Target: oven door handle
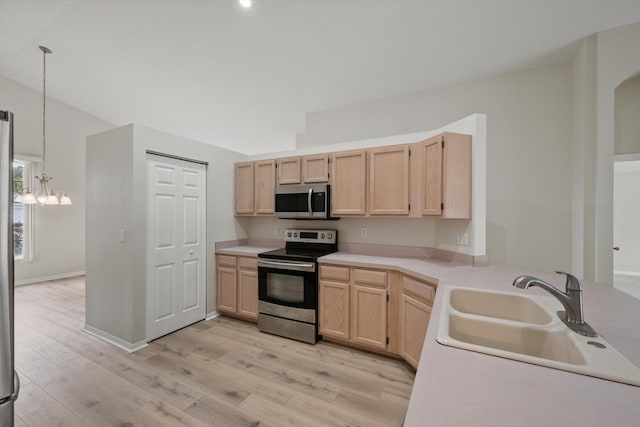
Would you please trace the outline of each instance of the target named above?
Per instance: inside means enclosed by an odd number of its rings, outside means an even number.
[[[290,262],[274,261],[259,259],[258,262],[258,267],[266,267],[279,268],[285,270],[303,271],[314,272],[315,270],[315,263],[298,263]]]
[[[308,194],[308,210],[309,216],[311,216],[313,215],[312,208],[312,198],[313,190],[314,189],[310,188]]]

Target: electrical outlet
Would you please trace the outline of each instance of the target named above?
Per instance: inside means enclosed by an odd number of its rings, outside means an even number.
[[[366,226],[362,226],[360,232],[361,230],[361,237],[362,237],[366,238],[368,234],[368,231]]]
[[[275,227],[275,234],[278,235],[280,234],[280,227],[281,226],[277,225]]]
[[[468,245],[468,233],[466,232],[458,232],[457,235],[457,244],[460,245]]]

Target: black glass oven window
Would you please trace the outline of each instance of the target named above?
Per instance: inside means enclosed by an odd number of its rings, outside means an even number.
[[[267,273],[267,296],[275,300],[290,303],[304,303],[304,277],[277,273]]]
[[[291,193],[287,194],[275,194],[275,210],[278,212],[308,212],[308,193]],[[326,205],[326,192],[313,192],[311,200],[312,208],[312,212],[324,212]]]
[[[277,212],[308,212],[308,194],[302,193],[294,193],[290,194],[275,194],[275,208]]]

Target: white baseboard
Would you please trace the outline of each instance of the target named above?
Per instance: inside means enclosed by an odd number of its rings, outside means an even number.
[[[55,280],[68,278],[73,277],[81,276],[85,275],[85,271],[84,270],[78,271],[59,274],[26,279],[20,280],[15,281],[14,285],[18,286]]]
[[[89,325],[85,324],[83,330],[83,331],[130,353],[132,353],[145,347],[148,346],[147,342],[143,340],[133,344],[119,338]]]
[[[626,276],[630,276],[635,277],[640,276],[640,272],[628,271],[613,271],[615,277],[615,275]]]
[[[206,320],[210,320],[215,318],[221,315],[216,311],[212,311],[214,312],[207,313],[205,321]]]

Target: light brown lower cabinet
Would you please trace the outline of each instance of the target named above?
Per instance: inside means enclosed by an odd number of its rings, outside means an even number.
[[[419,280],[407,275],[402,275],[401,279],[399,319],[399,332],[400,336],[399,345],[399,353],[412,367],[417,368],[419,362],[430,317],[431,309],[435,295],[436,285],[427,281]]]
[[[388,354],[397,354],[415,368],[418,366],[429,321],[436,287],[434,283],[393,271],[360,268],[338,265],[320,264],[319,302],[319,331],[322,336],[330,339],[334,338],[348,345],[382,351]]]
[[[352,324],[351,328],[352,340],[355,343],[366,345],[373,348],[386,349],[388,341],[387,338],[387,289],[378,287],[358,285],[355,284],[351,286],[352,292],[351,310]]]
[[[258,307],[258,288],[257,259],[252,257],[239,257],[228,255],[222,255],[218,254],[217,257],[217,299],[216,308],[218,312],[242,318],[246,320],[257,321]]]
[[[350,324],[349,320],[350,314],[350,287],[349,283],[343,283],[328,281],[320,281],[319,292],[319,333],[324,336],[337,338],[345,340],[349,340],[350,336]]]
[[[412,367],[417,368],[420,358],[428,325],[431,312],[431,307],[415,298],[406,294],[402,294],[400,298],[400,354]]]
[[[388,293],[387,272],[382,270],[355,268],[332,265],[320,265],[319,303],[319,326],[320,334],[327,337],[348,341],[365,347],[383,350],[387,350],[387,317]]]

